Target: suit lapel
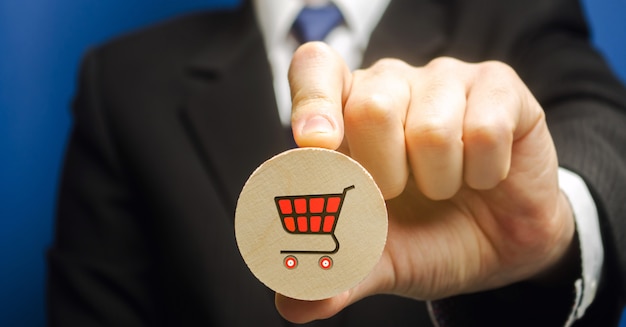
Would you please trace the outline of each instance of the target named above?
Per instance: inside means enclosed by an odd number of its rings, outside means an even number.
[[[279,119],[274,97],[272,77],[264,49],[262,37],[256,25],[252,9],[249,4],[233,19],[224,23],[213,40],[206,43],[210,45],[190,62],[187,79],[189,92],[187,106],[183,110],[183,116],[189,126],[191,135],[211,177],[215,180],[227,209],[233,213],[238,195],[248,177],[259,164],[270,157],[288,148],[288,143]]]
[[[261,162],[291,146],[286,138],[278,116],[274,97],[272,77],[262,39],[250,2],[246,2],[244,8],[218,23],[217,30],[202,51],[189,62],[186,79],[188,94],[187,104],[183,111],[183,116],[190,129],[190,133],[207,169],[219,186],[224,202],[229,210],[233,211],[239,193],[248,176]],[[394,57],[402,59],[413,65],[423,65],[442,51],[446,36],[444,24],[446,11],[441,1],[397,1],[392,1],[372,35],[370,43],[364,55],[363,66],[369,66],[379,58]],[[408,15],[414,19],[403,19]]]
[[[414,66],[420,66],[424,65],[433,58],[441,55],[446,42],[447,34],[446,16],[449,15],[446,5],[448,1],[426,0],[392,0],[376,28],[372,33],[368,47],[365,52],[362,67],[368,67],[379,59],[388,57],[401,59]]]

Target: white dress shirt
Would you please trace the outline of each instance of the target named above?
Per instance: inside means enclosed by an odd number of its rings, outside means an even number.
[[[254,0],[256,14],[264,39],[265,45],[273,75],[276,100],[281,120],[284,126],[291,126],[291,99],[287,75],[292,55],[299,44],[291,30],[292,25],[301,9],[306,5],[314,6],[327,4],[329,0]],[[352,70],[359,68],[363,54],[368,44],[370,35],[387,7],[389,0],[338,0],[334,1],[344,17],[344,23],[335,28],[324,41],[336,50],[343,58],[348,66]]]
[[[559,185],[569,200],[574,214],[581,251],[582,275],[575,283],[576,295],[574,305],[565,326],[569,326],[582,316],[589,305],[593,302],[599,281],[604,256],[596,206],[585,183],[579,176],[563,168],[559,168]],[[318,6],[328,4],[331,0],[254,0],[256,17],[260,26],[272,71],[276,100],[281,120],[284,126],[290,126],[291,100],[287,74],[292,55],[299,44],[291,30],[292,25],[299,12],[305,5]],[[376,27],[390,0],[334,0],[335,5],[340,9],[344,18],[344,23],[335,28],[324,40],[342,56],[351,70],[359,68],[372,31]]]

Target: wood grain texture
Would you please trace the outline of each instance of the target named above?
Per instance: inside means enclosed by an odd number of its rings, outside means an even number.
[[[315,148],[304,148],[286,151],[263,163],[250,177],[240,194],[235,215],[235,233],[240,252],[250,270],[260,281],[273,290],[289,297],[305,300],[317,300],[331,297],[356,285],[367,276],[379,259],[386,241],[387,231],[387,211],[382,195],[368,172],[353,159],[334,151]],[[284,208],[281,216],[281,203]]]

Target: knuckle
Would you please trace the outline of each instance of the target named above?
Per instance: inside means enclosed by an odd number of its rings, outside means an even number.
[[[510,113],[515,112],[516,108],[520,108],[525,106],[524,99],[515,86],[505,80],[503,80],[496,85],[492,85],[484,94],[484,103],[490,107],[494,116],[499,115],[505,114],[497,111],[507,111]],[[484,120],[489,121],[489,118]]]
[[[377,92],[358,99],[352,99],[346,106],[344,114],[346,123],[358,125],[364,122],[367,122],[371,124],[383,124],[395,119],[394,106],[395,101],[390,95],[378,92]]]
[[[450,57],[437,57],[429,62],[426,66],[427,68],[435,70],[444,70],[442,71],[454,70],[458,69],[459,66],[463,64],[460,60]]]
[[[375,71],[384,72],[391,71],[389,70],[395,71],[399,71],[404,70],[411,67],[401,60],[393,58],[384,58],[377,61],[371,66],[371,70]]]
[[[429,122],[425,123],[422,123],[407,127],[405,131],[405,135],[408,143],[414,146],[424,148],[449,148],[460,142],[461,138],[458,132],[443,123],[437,122]]]
[[[492,105],[504,108],[516,108],[524,105],[524,98],[525,92],[520,93],[520,86],[523,84],[514,69],[506,63],[498,61],[488,61],[479,64],[476,74],[482,78],[491,81],[490,87],[485,94],[486,98]]]
[[[481,122],[465,128],[463,139],[465,144],[474,144],[492,147],[503,142],[508,142],[512,136],[512,132],[506,124],[496,121],[490,122]]]
[[[511,66],[501,61],[493,60],[483,62],[478,65],[478,72],[479,76],[494,76],[503,80],[512,80],[517,78],[517,74]]]

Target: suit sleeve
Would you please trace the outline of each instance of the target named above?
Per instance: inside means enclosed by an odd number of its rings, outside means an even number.
[[[155,301],[149,290],[153,281],[151,252],[147,248],[149,243],[150,227],[138,198],[133,195],[131,184],[121,164],[122,159],[116,150],[116,142],[108,126],[104,102],[98,92],[98,73],[97,55],[93,52],[83,61],[78,95],[75,99],[73,107],[74,122],[66,155],[59,194],[54,241],[48,253],[48,287],[47,292],[48,320],[50,326],[133,326],[156,325],[151,321],[147,321],[145,317],[154,317]]]
[[[552,1],[513,1],[500,4],[507,7],[500,19],[507,22],[503,29],[508,29],[512,40],[505,60],[512,65],[542,105],[546,113],[547,121],[556,147],[560,165],[582,177],[590,191],[598,210],[605,256],[603,269],[595,299],[582,318],[575,322],[573,326],[617,326],[626,294],[626,206],[624,200],[626,189],[626,90],[612,73],[603,59],[593,48],[588,39],[588,32],[581,9],[576,1],[556,0]],[[442,326],[563,326],[575,304],[574,278],[566,279],[563,284],[548,286],[522,282],[500,289],[449,298],[431,303],[431,309]]]
[[[520,75],[544,107],[549,128],[556,148],[560,166],[572,171],[584,180],[592,195],[598,212],[604,250],[603,270],[595,300],[584,315],[574,326],[604,326],[617,325],[626,295],[626,206],[623,201],[626,189],[626,88],[615,76],[599,53],[592,47],[582,11],[577,1],[553,1],[552,10],[539,18],[542,23],[527,31],[521,43],[526,50],[518,61]],[[582,285],[588,288],[594,285]]]

